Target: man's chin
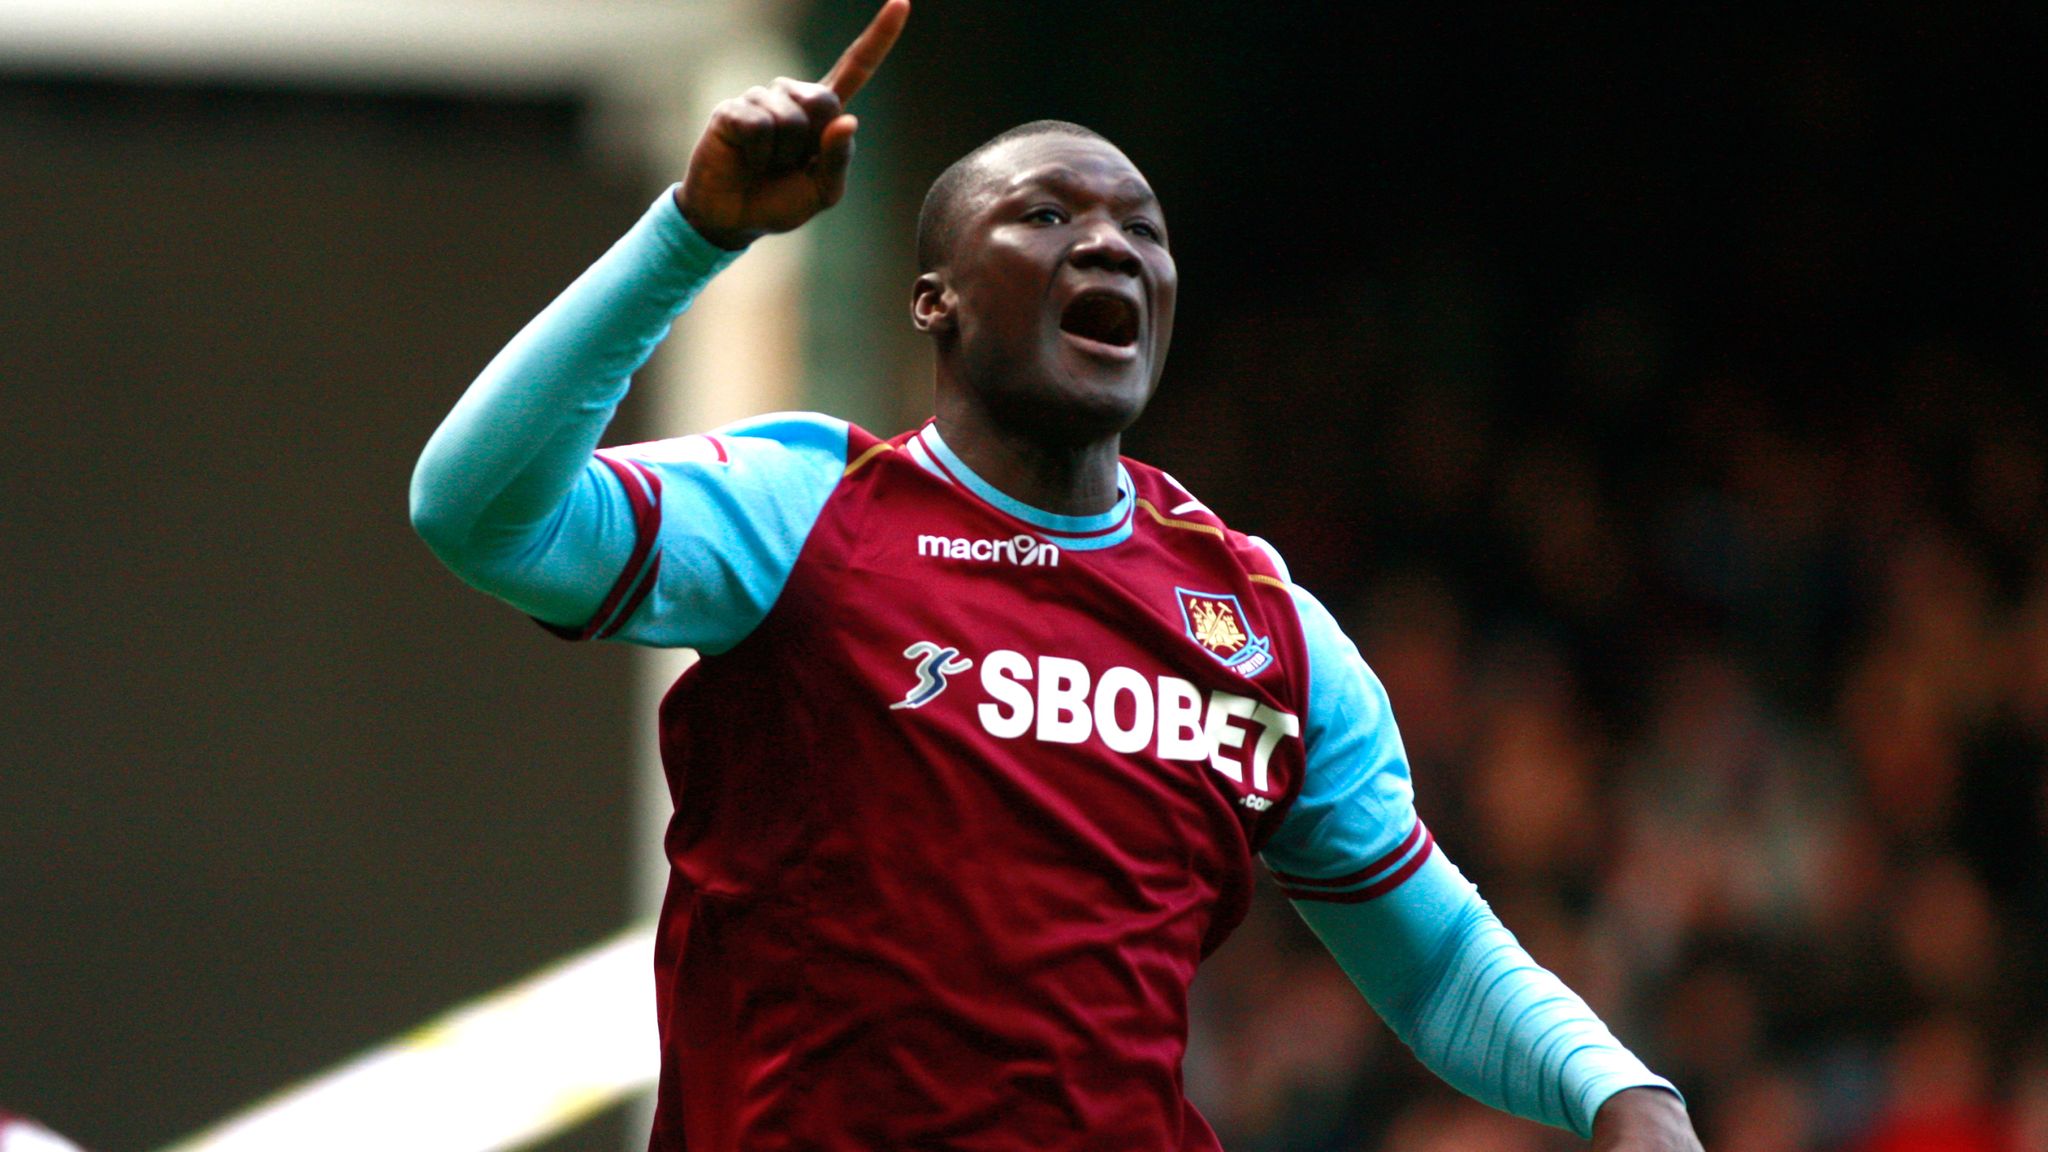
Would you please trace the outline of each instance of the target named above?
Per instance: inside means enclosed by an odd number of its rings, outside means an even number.
[[[1032,397],[1019,397],[1015,410],[1022,426],[1047,440],[1076,448],[1118,435],[1138,419],[1145,406],[1151,390],[1141,365],[1132,365],[1120,372],[1060,372],[1050,386]]]

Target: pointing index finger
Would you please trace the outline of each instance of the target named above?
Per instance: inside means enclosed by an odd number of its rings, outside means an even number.
[[[820,83],[836,92],[844,105],[865,85],[887,56],[906,24],[910,9],[909,0],[888,0],[865,29],[842,54]]]

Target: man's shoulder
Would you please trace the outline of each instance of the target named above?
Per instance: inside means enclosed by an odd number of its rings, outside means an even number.
[[[769,413],[735,421],[706,432],[604,448],[603,453],[653,464],[708,463],[729,464],[741,457],[768,457],[793,454],[845,463],[850,442],[857,436],[873,439],[844,420],[811,411]]]
[[[1126,457],[1122,461],[1132,481],[1138,514],[1162,528],[1186,530],[1216,538],[1250,573],[1284,584],[1290,579],[1287,567],[1275,548],[1261,538],[1230,527],[1218,514],[1167,471]]]

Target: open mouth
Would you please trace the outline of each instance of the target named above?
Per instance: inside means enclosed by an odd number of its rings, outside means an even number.
[[[1136,303],[1125,297],[1105,290],[1081,292],[1064,309],[1060,318],[1060,327],[1063,332],[1085,340],[1115,348],[1130,348],[1136,344],[1140,325],[1139,311]]]

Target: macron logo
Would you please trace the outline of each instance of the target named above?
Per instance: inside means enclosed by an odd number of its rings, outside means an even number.
[[[917,538],[917,550],[920,557],[1010,564],[1020,566],[1058,567],[1060,560],[1060,550],[1056,545],[1028,534],[1019,534],[1012,538],[999,540],[956,538],[925,534]]]

